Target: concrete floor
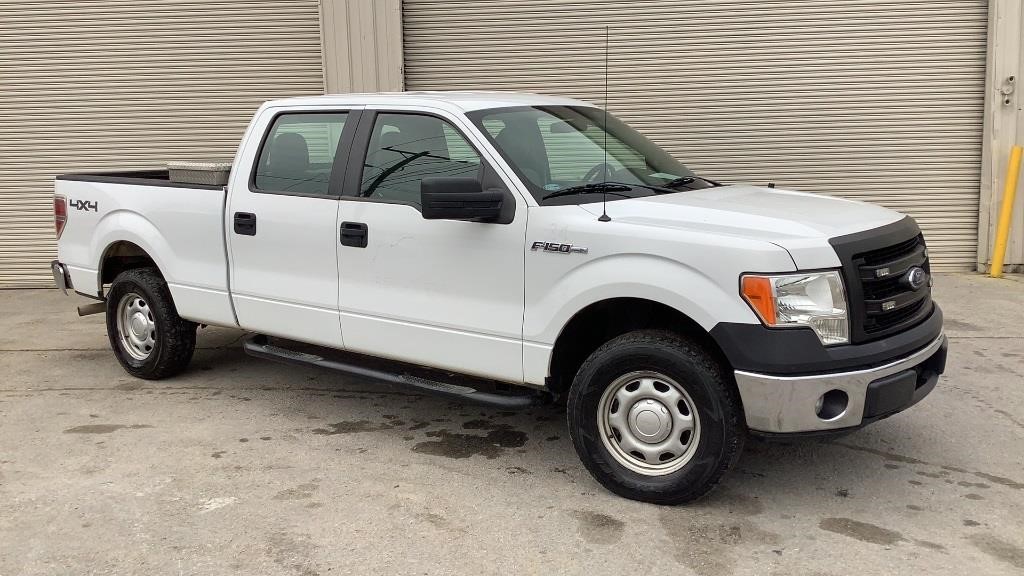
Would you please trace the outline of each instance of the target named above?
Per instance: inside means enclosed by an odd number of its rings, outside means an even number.
[[[931,397],[909,411],[839,439],[772,444],[752,440],[738,466],[710,498],[689,507],[667,508],[627,501],[603,491],[580,466],[565,431],[564,414],[552,406],[514,414],[458,405],[312,370],[283,366],[243,356],[236,331],[205,329],[191,370],[176,379],[155,383],[129,378],[109,352],[101,317],[76,318],[74,306],[82,301],[51,291],[0,291],[0,575],[65,574],[580,574],[1018,574],[1024,573],[1024,279],[991,280],[977,275],[939,276],[935,296],[945,309],[951,342],[948,372]]]

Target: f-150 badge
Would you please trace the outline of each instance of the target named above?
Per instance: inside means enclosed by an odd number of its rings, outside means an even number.
[[[536,251],[550,252],[564,254],[570,254],[574,253],[579,254],[588,254],[588,248],[575,246],[571,244],[537,241],[532,243],[531,250]]]

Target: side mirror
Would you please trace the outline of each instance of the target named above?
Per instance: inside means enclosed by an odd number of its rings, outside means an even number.
[[[498,219],[501,215],[505,194],[499,190],[483,191],[480,181],[475,178],[457,177],[432,177],[421,180],[421,208],[424,219],[477,220],[489,221]]]

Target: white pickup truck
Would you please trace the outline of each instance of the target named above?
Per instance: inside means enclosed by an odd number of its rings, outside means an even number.
[[[163,171],[59,175],[54,206],[60,254],[52,269],[57,286],[103,301],[83,310],[106,313],[110,344],[126,371],[143,379],[167,378],[187,368],[200,324],[236,327],[251,332],[243,347],[252,355],[320,367],[494,406],[515,407],[565,397],[570,435],[583,463],[599,482],[618,495],[656,503],[682,503],[703,495],[736,462],[748,433],[770,436],[846,432],[903,410],[930,393],[944,369],[947,346],[940,309],[932,301],[927,249],[917,223],[902,214],[865,203],[749,185],[722,185],[697,175],[634,130],[587,102],[528,94],[439,92],[311,97],[268,102],[254,114],[223,186],[175,182]]]

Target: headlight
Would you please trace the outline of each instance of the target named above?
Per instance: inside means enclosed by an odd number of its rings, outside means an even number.
[[[741,291],[744,298],[767,327],[787,327],[804,326],[812,328],[824,345],[849,343],[849,330],[846,297],[840,275],[837,271],[772,276],[754,275],[744,275],[741,279]]]

